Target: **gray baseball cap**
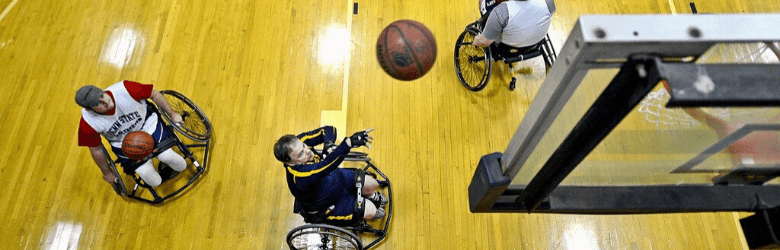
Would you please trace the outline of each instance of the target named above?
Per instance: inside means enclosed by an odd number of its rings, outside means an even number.
[[[97,87],[92,85],[87,85],[82,87],[76,92],[75,99],[76,102],[79,106],[90,109],[99,105],[99,101],[104,93],[104,91]]]

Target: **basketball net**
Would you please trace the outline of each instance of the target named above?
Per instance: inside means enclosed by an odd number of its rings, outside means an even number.
[[[771,43],[751,43],[729,44],[718,44],[714,46],[700,58],[699,63],[778,63],[780,56],[780,50],[777,42]],[[658,90],[650,93],[643,99],[639,105],[638,111],[645,116],[647,122],[654,124],[659,130],[666,129],[693,128],[702,124],[690,116],[680,108],[665,108],[670,98],[669,93],[662,87]],[[748,123],[759,122],[766,119],[766,115],[761,115],[769,108],[764,108],[745,110],[735,110],[728,108],[702,108],[702,110],[715,117],[730,121],[737,120]]]

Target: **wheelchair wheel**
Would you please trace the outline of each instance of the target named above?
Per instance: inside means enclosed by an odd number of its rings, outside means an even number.
[[[479,30],[470,26],[461,33],[456,42],[454,54],[455,65],[456,73],[463,86],[472,91],[480,91],[488,84],[492,70],[492,63],[491,50],[489,46],[484,48],[473,44],[475,37],[479,34]]]
[[[324,249],[349,249],[362,250],[363,248],[361,241],[356,235],[348,231],[338,227],[322,224],[309,224],[294,228],[287,235],[287,243],[291,250]]]
[[[542,48],[543,56],[543,58],[545,62],[546,70],[546,74],[547,72],[548,74],[551,69],[553,63],[554,63],[557,56],[551,40],[550,39],[549,34],[547,34],[544,39],[545,41]]]
[[[176,91],[168,90],[159,91],[166,99],[173,110],[181,115],[184,122],[180,126],[172,125],[173,128],[188,138],[200,142],[204,142],[209,139],[212,129],[211,123],[202,111],[189,99]],[[170,124],[174,124],[166,112],[160,112],[165,120]]]

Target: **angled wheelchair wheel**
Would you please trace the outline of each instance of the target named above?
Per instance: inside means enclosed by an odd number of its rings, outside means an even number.
[[[546,70],[546,74],[547,72],[548,74],[551,69],[552,65],[555,61],[557,55],[551,40],[550,39],[549,34],[547,34],[544,39],[544,42],[542,46],[542,50],[543,58],[545,62]]]
[[[287,234],[287,243],[291,250],[326,249],[335,249],[362,250],[363,246],[359,238],[354,234],[344,229],[337,227],[324,224],[309,224],[297,227],[296,227]]]
[[[479,30],[469,25],[460,35],[456,42],[454,56],[456,73],[463,86],[472,91],[480,91],[488,84],[492,70],[492,65],[491,50],[489,46],[484,48],[473,44],[475,37],[479,34]]]
[[[173,110],[181,115],[184,122],[180,125],[174,125],[171,119],[166,112],[160,112],[165,120],[176,130],[186,137],[199,142],[204,142],[209,139],[212,131],[212,127],[210,122],[206,116],[197,105],[196,105],[189,99],[176,91],[168,90],[159,91],[166,99]]]

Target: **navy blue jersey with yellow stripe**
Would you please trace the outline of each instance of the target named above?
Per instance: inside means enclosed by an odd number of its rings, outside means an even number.
[[[343,183],[345,182],[337,170],[350,150],[350,148],[343,140],[331,153],[324,157],[316,153],[311,161],[301,164],[293,166],[286,165],[286,174],[288,187],[304,210],[313,211],[320,210],[336,203],[341,197],[341,191],[345,185],[354,185],[354,183]],[[328,141],[335,141],[336,137],[336,131],[334,127],[330,126],[326,126],[307,132],[303,133],[297,136],[303,143],[309,147],[313,147]]]

